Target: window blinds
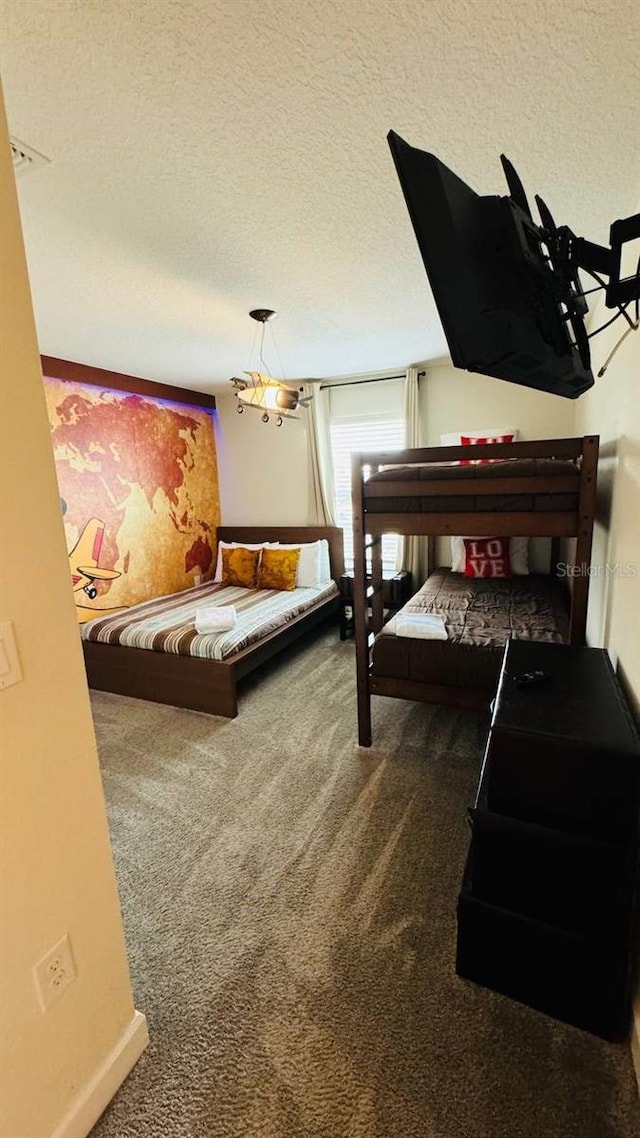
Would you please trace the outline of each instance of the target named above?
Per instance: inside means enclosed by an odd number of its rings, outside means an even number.
[[[345,419],[332,421],[330,429],[331,452],[333,460],[337,518],[337,524],[343,528],[344,536],[345,567],[347,572],[353,571],[353,546],[351,480],[351,460],[353,454],[370,451],[392,451],[404,448],[405,429],[402,415],[370,417],[366,419]],[[396,571],[396,562],[399,537],[393,534],[385,534],[382,538],[382,550],[383,572],[385,576],[393,576]]]

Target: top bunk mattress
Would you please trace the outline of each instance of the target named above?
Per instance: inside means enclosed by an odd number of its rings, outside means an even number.
[[[385,467],[372,475],[364,482],[364,496],[367,511],[380,513],[415,512],[523,511],[574,512],[578,507],[580,471],[574,463],[562,459],[524,458],[462,463],[422,463]],[[528,487],[514,491],[508,487],[484,493],[477,486],[471,491],[465,487],[465,482],[492,482],[516,479],[538,479],[541,487]],[[457,488],[456,493],[438,494],[437,482],[446,482]],[[393,486],[399,483],[398,494],[393,493]],[[406,484],[412,484],[410,493]]]
[[[339,594],[334,581],[322,588],[299,588],[289,591],[259,590],[225,586],[208,583],[174,594],[146,601],[106,617],[97,618],[79,627],[83,640],[214,660],[223,660],[282,627],[299,615]],[[232,606],[236,609],[237,620],[233,630],[214,633],[197,633],[195,626],[196,610],[212,606]]]

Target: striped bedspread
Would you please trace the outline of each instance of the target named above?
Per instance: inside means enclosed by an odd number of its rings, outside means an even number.
[[[337,594],[337,586],[332,582],[324,588],[297,588],[292,591],[252,590],[207,583],[182,592],[158,598],[139,604],[108,617],[97,618],[80,626],[81,637],[85,640],[215,660],[221,660],[246,647],[285,624],[304,611]],[[196,610],[211,604],[236,607],[237,625],[230,631],[199,634],[194,625]]]

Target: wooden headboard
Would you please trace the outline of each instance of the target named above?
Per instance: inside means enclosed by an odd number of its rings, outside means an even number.
[[[340,527],[313,526],[225,526],[217,527],[216,540],[254,543],[271,541],[293,544],[297,542],[304,543],[325,539],[328,541],[332,576],[336,582],[344,570],[343,532]]]

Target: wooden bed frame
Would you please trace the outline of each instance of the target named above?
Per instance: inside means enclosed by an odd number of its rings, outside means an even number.
[[[231,718],[238,716],[237,681],[321,622],[339,613],[339,595],[321,601],[280,628],[224,660],[210,660],[82,640],[88,687]],[[244,527],[224,526],[217,529],[217,540],[253,543],[275,541],[284,543],[311,542],[324,538],[328,541],[332,577],[337,583],[344,570],[343,530],[335,527],[310,526]]]
[[[429,537],[429,570],[434,567],[435,536],[464,534],[471,536],[495,532],[498,517],[501,536],[551,536],[551,565],[553,572],[558,561],[560,538],[576,537],[576,543],[570,603],[570,643],[583,644],[585,639],[591,549],[594,518],[599,437],[588,437],[474,445],[472,459],[560,459],[572,462],[580,471],[577,508],[573,510],[521,511],[428,512],[420,509],[418,500],[428,496],[538,494],[575,492],[575,480],[541,474],[507,477],[477,477],[473,463],[467,467],[468,476],[450,479],[387,481],[368,484],[369,475],[390,463],[389,453],[365,453],[353,457],[352,480],[354,540],[354,567],[353,606],[356,654],[359,745],[371,746],[371,694],[375,694],[484,710],[493,693],[476,689],[423,683],[402,678],[376,677],[371,670],[371,647],[384,622],[383,604],[381,536],[386,533]],[[393,466],[469,460],[469,446],[410,449],[393,454]],[[418,502],[418,509],[405,512],[372,512],[371,503],[386,497]],[[370,585],[367,581],[367,553],[371,555]]]

